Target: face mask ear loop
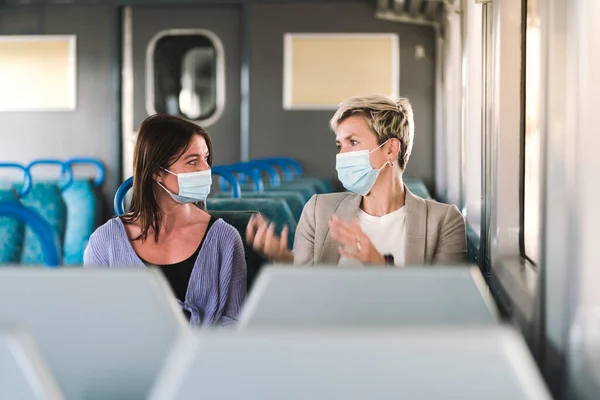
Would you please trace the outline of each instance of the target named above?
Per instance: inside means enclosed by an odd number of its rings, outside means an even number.
[[[163,185],[159,182],[157,181],[155,181],[159,186],[169,194],[171,195],[174,193],[172,193]]]
[[[161,169],[175,176],[176,176],[178,175],[174,173],[165,168],[161,167],[160,167]]]
[[[392,139],[389,139],[387,140],[383,143],[368,153],[370,154],[377,150],[383,146],[388,142],[390,142],[388,141]]]

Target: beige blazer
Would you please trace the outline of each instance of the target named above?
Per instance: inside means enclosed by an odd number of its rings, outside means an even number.
[[[458,264],[466,262],[466,231],[464,219],[456,206],[423,199],[414,195],[405,187],[406,226],[405,257],[405,265],[442,264]],[[362,196],[346,192],[330,194],[315,195],[307,202],[296,230],[293,253],[294,257],[294,264],[306,265],[323,264],[338,264],[340,257],[337,243],[330,237],[329,222],[334,214],[343,219],[349,221],[357,215],[361,202]]]

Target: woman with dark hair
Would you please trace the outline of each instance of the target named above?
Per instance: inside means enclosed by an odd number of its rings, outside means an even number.
[[[168,115],[155,115],[146,119],[140,127],[134,152],[133,195],[128,214],[109,220],[92,234],[84,254],[84,267],[141,268],[159,268],[167,279],[179,303],[193,325],[235,324],[246,294],[246,266],[242,239],[236,229],[222,220],[211,217],[203,208],[211,187],[212,147],[210,137],[202,128],[184,119]]]

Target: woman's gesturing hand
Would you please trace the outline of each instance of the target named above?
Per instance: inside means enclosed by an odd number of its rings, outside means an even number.
[[[329,224],[332,238],[340,244],[339,251],[342,256],[358,260],[366,264],[385,264],[385,259],[376,249],[366,234],[362,230],[357,220],[353,219],[351,223],[345,222],[334,215]]]
[[[247,226],[246,233],[246,242],[256,251],[265,257],[273,261],[293,261],[293,253],[287,248],[288,236],[288,227],[284,226],[281,233],[281,238],[274,233],[275,225],[266,220],[260,213],[252,216]]]

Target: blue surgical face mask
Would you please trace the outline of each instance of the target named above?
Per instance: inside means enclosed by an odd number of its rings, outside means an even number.
[[[363,150],[337,154],[336,159],[336,169],[338,174],[338,178],[344,187],[351,192],[361,195],[366,195],[370,192],[376,181],[381,171],[389,163],[385,163],[380,169],[373,169],[370,160],[370,154],[378,149],[388,142],[386,141],[375,149],[371,151]]]
[[[184,204],[201,202],[206,200],[211,190],[212,178],[211,170],[200,171],[187,173],[182,173],[176,174],[164,168],[161,169],[177,177],[179,189],[179,194],[175,194],[171,192],[164,186],[158,182],[157,182],[176,202]]]

